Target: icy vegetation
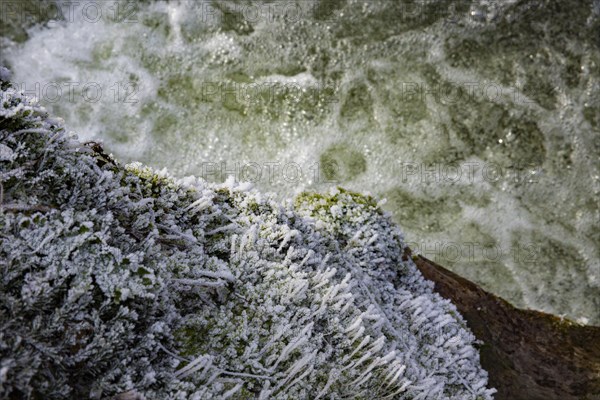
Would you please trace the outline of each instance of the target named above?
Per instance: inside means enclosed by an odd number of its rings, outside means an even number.
[[[121,165],[94,144],[83,144],[66,132],[63,121],[49,117],[43,108],[3,81],[0,114],[0,167],[2,208],[0,215],[0,386],[0,397],[37,399],[84,398],[100,399],[134,392],[148,399],[491,399],[494,390],[487,388],[487,374],[480,366],[475,339],[452,304],[432,292],[432,284],[424,280],[410,259],[402,260],[404,241],[402,234],[372,198],[339,189],[325,195],[305,193],[283,204],[239,184],[212,184],[192,177],[178,180],[139,164]]]

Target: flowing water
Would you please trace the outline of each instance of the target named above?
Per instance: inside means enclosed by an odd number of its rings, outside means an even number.
[[[584,323],[600,324],[600,1],[354,1],[156,1],[83,1],[77,2],[1,1],[1,63],[11,69],[14,82],[39,99],[54,114],[63,117],[82,139],[100,141],[121,161],[137,160],[180,176],[193,174],[218,182],[230,175],[285,198],[304,190],[323,190],[338,185],[387,199],[383,207],[392,214],[414,249],[518,305],[563,315]]]

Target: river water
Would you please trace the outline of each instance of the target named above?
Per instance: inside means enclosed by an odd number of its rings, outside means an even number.
[[[377,196],[403,230],[412,248],[515,304],[561,315],[586,323],[600,325],[600,1],[344,1],[142,1],[27,2],[1,2],[0,63],[11,69],[13,82],[36,97],[84,140],[98,140],[121,161],[138,160],[178,176],[193,175],[220,182],[229,175],[286,199],[303,190],[322,191],[337,185]]]

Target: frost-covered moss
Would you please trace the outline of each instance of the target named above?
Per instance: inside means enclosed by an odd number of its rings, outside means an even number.
[[[216,185],[194,178],[178,180],[138,164],[123,166],[67,135],[61,122],[50,118],[43,109],[4,83],[0,113],[0,162],[2,210],[0,216],[0,398],[106,398],[132,389],[149,399],[210,399],[214,398],[333,399],[490,399],[494,390],[487,389],[487,373],[481,369],[473,337],[453,305],[435,294],[411,261],[403,261],[404,238],[372,198],[338,189],[327,195],[304,194],[284,205],[235,183]]]

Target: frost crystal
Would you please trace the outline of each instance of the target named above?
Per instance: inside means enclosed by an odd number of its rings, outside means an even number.
[[[266,196],[231,183],[216,186],[194,178],[179,180],[137,164],[122,166],[93,146],[84,145],[66,134],[62,121],[51,119],[41,107],[3,81],[0,114],[0,266],[3,275],[0,284],[0,398],[57,399],[61,398],[230,399],[491,399],[494,390],[486,388],[488,375],[480,366],[473,336],[452,304],[433,292],[431,283],[423,279],[411,260],[403,261],[404,237],[371,198],[338,189],[326,195],[304,194],[283,205]]]

